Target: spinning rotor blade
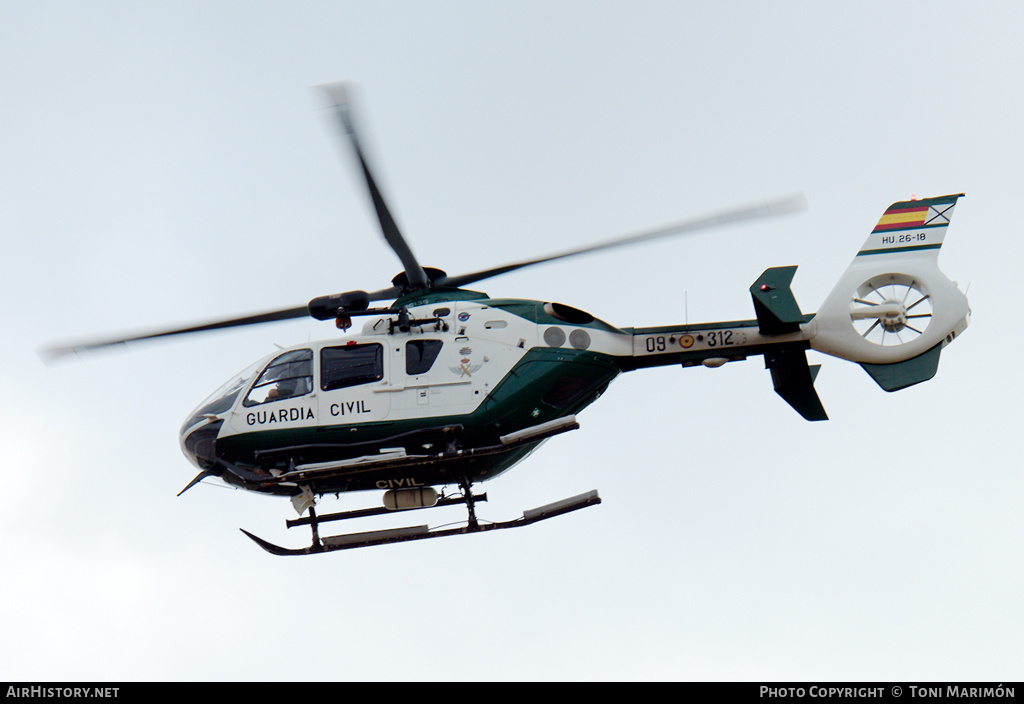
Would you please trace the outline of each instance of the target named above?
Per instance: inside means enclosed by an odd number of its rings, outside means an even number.
[[[416,259],[411,249],[399,230],[373,177],[358,140],[351,117],[345,83],[340,82],[321,85],[331,101],[331,106],[339,120],[341,130],[350,140],[358,159],[370,193],[385,239],[398,256],[404,268],[407,279],[412,288],[425,288],[429,286],[429,279],[423,268]]]
[[[345,312],[353,316],[365,309],[370,302],[397,299],[403,292],[401,288],[394,286],[373,292],[355,291],[314,298],[305,306],[266,312],[168,330],[124,336],[120,338],[77,343],[46,348],[38,352],[46,362],[81,352],[92,351],[144,340],[194,333],[203,332],[310,317],[320,320],[329,320]]]
[[[460,287],[488,278],[538,264],[612,248],[644,242],[665,237],[687,234],[744,221],[793,213],[806,209],[806,198],[802,194],[716,213],[701,218],[685,221],[659,228],[552,255],[497,267],[472,273],[442,278],[434,281],[434,286]]]
[[[399,299],[409,292],[437,287],[455,288],[530,266],[593,252],[727,225],[743,221],[789,213],[804,209],[807,205],[802,195],[738,208],[560,253],[452,277],[437,269],[426,269],[420,265],[400,231],[377,185],[359,142],[352,120],[345,83],[322,84],[344,136],[350,141],[358,160],[385,239],[403,264],[405,270],[393,279],[393,286],[372,292],[358,290],[317,297],[304,306],[266,312],[168,330],[123,336],[119,338],[50,347],[39,352],[47,361],[84,351],[103,349],[137,341],[308,317],[323,320],[337,319],[340,328],[353,316],[397,312],[387,308],[370,308],[370,302]]]
[[[182,328],[134,335],[117,339],[88,342],[47,348],[40,351],[40,355],[47,361],[84,351],[91,351],[120,345],[132,342],[176,335],[217,330],[235,327],[307,317],[310,315],[308,307],[304,306],[258,314]]]

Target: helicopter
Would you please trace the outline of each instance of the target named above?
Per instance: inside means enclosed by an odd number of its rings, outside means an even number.
[[[306,305],[164,331],[50,348],[43,355],[51,358],[143,340],[307,317],[334,322],[344,336],[280,348],[229,379],[191,412],[180,427],[180,449],[199,472],[178,495],[209,478],[252,492],[289,497],[299,518],[286,521],[286,527],[311,526],[312,542],[303,548],[281,547],[241,529],[258,545],[274,555],[305,555],[525,526],[601,503],[595,490],[526,511],[517,519],[493,523],[476,518],[476,504],[488,498],[472,487],[507,472],[551,438],[580,428],[576,415],[596,401],[619,374],[660,366],[713,367],[762,355],[777,394],[808,422],[828,420],[813,384],[820,366],[808,364],[807,349],[857,363],[886,391],[897,391],[933,378],[941,351],[968,327],[971,311],[965,294],[937,267],[937,257],[960,194],[895,202],[887,208],[816,314],[803,314],[790,288],[797,266],[768,268],[750,287],[755,319],[620,329],[576,307],[549,301],[495,298],[467,287],[489,278],[542,263],[746,221],[790,214],[804,208],[802,195],[745,206],[565,252],[455,276],[421,265],[394,220],[357,136],[346,83],[322,85],[342,138],[350,144],[385,239],[404,267],[387,288],[374,291],[355,290],[313,298]],[[428,525],[320,536],[323,523],[462,504],[468,516],[456,527],[432,528]],[[323,495],[383,491],[382,506],[317,515],[316,504]],[[361,331],[348,335],[354,319],[362,319]]]

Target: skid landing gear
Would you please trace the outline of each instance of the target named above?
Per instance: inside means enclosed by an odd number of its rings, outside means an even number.
[[[311,525],[312,543],[308,547],[296,549],[282,548],[241,529],[243,533],[268,552],[275,555],[306,555],[393,543],[436,538],[524,526],[600,503],[601,499],[595,490],[523,512],[520,518],[504,522],[480,523],[475,515],[475,504],[479,501],[486,501],[486,494],[473,495],[468,482],[460,483],[463,490],[462,496],[437,500],[436,506],[463,504],[467,507],[468,519],[463,527],[431,530],[429,526],[424,525],[323,537],[319,537],[319,524],[327,522],[376,515],[389,514],[395,512],[385,508],[375,508],[316,516],[315,508],[309,507],[309,517],[287,521],[286,526]]]

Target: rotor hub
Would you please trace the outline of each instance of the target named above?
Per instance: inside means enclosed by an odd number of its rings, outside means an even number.
[[[887,309],[879,319],[880,324],[887,332],[896,333],[901,331],[906,328],[907,322],[907,310],[905,305],[901,300],[888,299],[883,304]]]
[[[417,287],[411,287],[407,273],[402,271],[392,279],[392,284],[406,292],[413,290]],[[440,269],[429,267],[422,268],[427,275],[429,284],[433,286],[436,281],[442,280],[447,276],[446,272]]]

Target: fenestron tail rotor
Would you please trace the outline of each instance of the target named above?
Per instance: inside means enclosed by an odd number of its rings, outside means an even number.
[[[853,325],[863,339],[881,346],[901,345],[913,341],[925,333],[933,314],[931,297],[913,277],[899,274],[887,274],[874,277],[859,287],[851,302],[850,314]]]

